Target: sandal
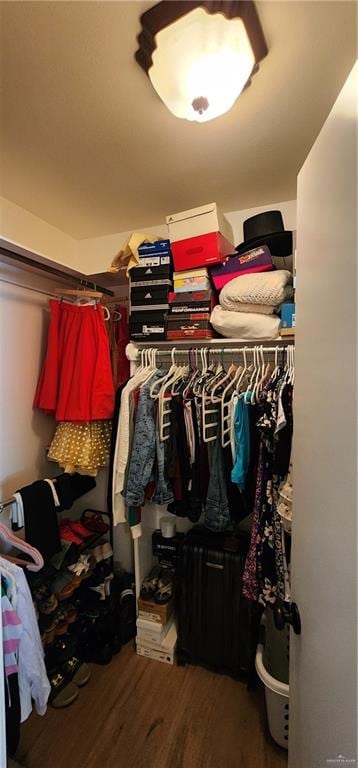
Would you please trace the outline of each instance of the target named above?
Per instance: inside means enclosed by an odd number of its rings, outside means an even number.
[[[44,646],[50,645],[54,641],[55,637],[55,632],[57,623],[54,618],[53,614],[48,615],[44,615],[40,616],[39,621],[39,626],[41,637],[43,641]]]
[[[76,608],[74,604],[70,602],[63,602],[61,606],[62,609],[65,614],[68,624],[72,624],[76,621],[78,613]]]
[[[53,593],[45,583],[34,590],[34,597],[40,613],[47,615],[52,613],[56,610],[58,603],[57,597]]]
[[[55,635],[58,636],[66,634],[68,629],[69,623],[66,612],[60,606],[56,611],[53,617],[55,624]]]
[[[51,587],[57,598],[60,602],[65,600],[72,596],[73,593],[78,586],[81,580],[78,576],[75,576],[72,572],[68,571],[61,571],[52,583]]]
[[[82,525],[90,531],[94,533],[106,533],[109,529],[109,525],[103,521],[101,513],[94,510],[85,510],[81,517],[81,521]]]
[[[171,599],[173,592],[172,576],[169,570],[163,570],[161,576],[158,582],[158,586],[157,590],[154,595],[154,601],[158,604],[163,604],[167,603]]]
[[[70,677],[75,684],[79,687],[86,685],[90,678],[91,674],[91,670],[89,666],[84,662],[79,659],[74,655],[72,658],[65,662],[62,668],[64,675]]]
[[[151,570],[147,576],[142,583],[140,592],[140,596],[147,599],[153,596],[158,587],[158,582],[162,572],[161,566],[155,565]]]
[[[68,706],[76,700],[79,694],[79,688],[71,681],[69,682],[65,675],[58,671],[53,674],[50,678],[51,690],[49,700],[53,707],[58,708],[62,708]]]

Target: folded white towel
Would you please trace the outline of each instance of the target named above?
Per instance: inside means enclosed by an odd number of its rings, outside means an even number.
[[[220,303],[223,309],[234,311],[241,311],[241,304],[249,305],[251,304],[275,307],[279,307],[283,302],[291,299],[293,295],[293,290],[292,286],[293,278],[292,274],[286,270],[278,270],[270,272],[247,274],[233,279],[224,286],[220,294]]]
[[[211,315],[210,321],[215,330],[223,336],[230,338],[235,338],[243,340],[253,340],[276,339],[279,335],[280,318],[274,315],[269,315],[254,313],[247,313],[228,311],[217,305],[214,309]]]

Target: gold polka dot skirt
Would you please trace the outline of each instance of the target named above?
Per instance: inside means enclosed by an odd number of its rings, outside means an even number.
[[[88,475],[95,476],[99,468],[108,466],[112,424],[110,420],[86,422],[58,422],[48,453],[48,459],[58,462],[64,471],[71,474],[75,472]]]

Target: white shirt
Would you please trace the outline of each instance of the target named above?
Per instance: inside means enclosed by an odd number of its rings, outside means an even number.
[[[18,677],[21,711],[21,722],[25,721],[32,712],[32,698],[34,701],[36,710],[39,715],[44,715],[47,708],[47,703],[51,688],[47,675],[44,660],[44,653],[31,594],[25,575],[21,568],[10,562],[3,560],[0,556],[0,561],[14,577],[17,585],[17,598],[16,611],[23,626],[23,630],[19,646],[18,661]]]

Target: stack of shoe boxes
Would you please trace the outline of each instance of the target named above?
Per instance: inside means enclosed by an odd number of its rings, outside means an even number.
[[[138,603],[137,631],[136,644],[137,654],[169,664],[174,664],[177,638],[177,632],[173,614],[173,599],[163,605],[159,605],[151,600],[139,598]]]
[[[138,602],[137,635],[136,641],[137,653],[169,664],[174,664],[177,638],[177,633],[174,614],[174,599],[173,594],[166,604],[159,604],[155,602],[155,596],[149,599],[141,597]],[[164,536],[159,528],[152,533],[152,556],[158,560],[158,567],[172,574],[174,580],[180,544],[185,534],[177,532],[171,537]]]
[[[138,249],[140,264],[130,271],[130,307],[129,330],[130,338],[136,341],[160,341],[165,339],[165,321],[169,306],[169,293],[172,289],[172,260],[169,240],[161,240],[154,243],[143,243]]]
[[[171,340],[188,339],[207,339],[213,337],[213,330],[210,324],[210,314],[217,301],[216,294],[211,285],[208,267],[214,264],[222,263],[228,255],[234,252],[232,228],[215,203],[168,216],[166,220],[168,226],[175,271],[174,276],[174,290],[169,297],[169,309],[167,321],[167,338]]]

